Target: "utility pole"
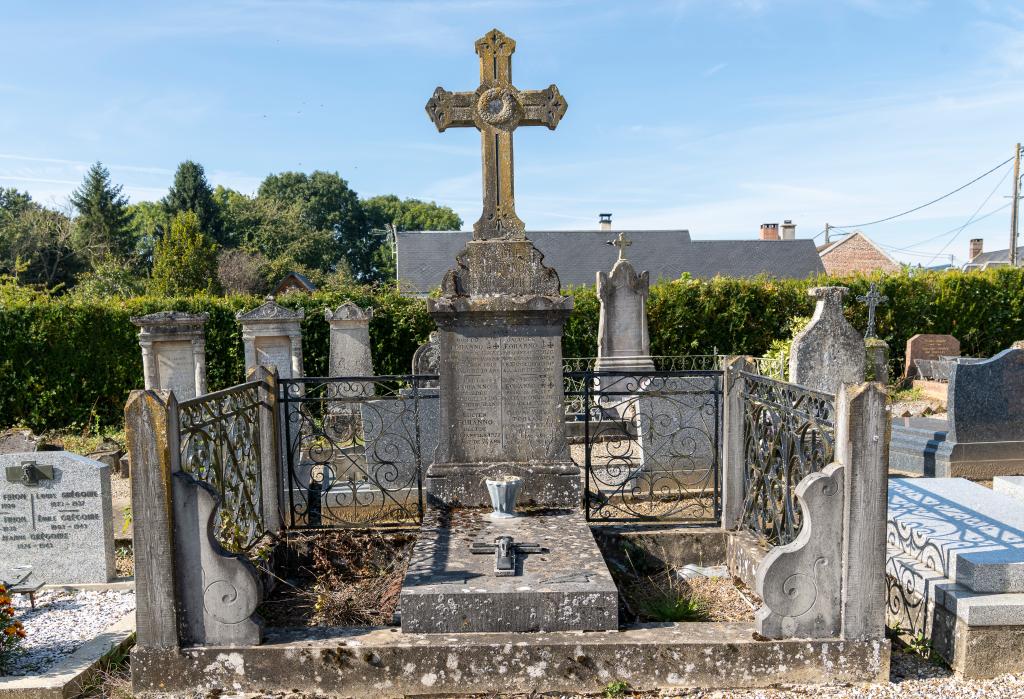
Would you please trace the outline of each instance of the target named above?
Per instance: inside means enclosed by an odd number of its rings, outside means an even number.
[[[1021,144],[1017,142],[1016,147],[1014,161],[1014,175],[1012,196],[1011,223],[1011,228],[1009,250],[1009,262],[1010,266],[1017,266],[1017,255],[1019,194],[1020,180]]]
[[[831,228],[830,224],[826,223],[825,226],[825,232],[824,243],[827,247],[830,242],[830,228]]]

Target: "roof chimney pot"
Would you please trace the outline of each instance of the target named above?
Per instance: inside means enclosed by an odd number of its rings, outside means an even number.
[[[781,240],[794,240],[796,236],[796,225],[790,220],[785,220],[781,227],[780,234]]]
[[[983,252],[983,238],[975,238],[970,240],[969,247],[969,259],[972,260]]]
[[[599,213],[599,226],[600,230],[605,231],[610,231],[612,227],[612,213]]]
[[[779,224],[777,223],[762,223],[760,229],[760,240],[772,240],[776,241],[779,240],[779,230],[778,232]]]

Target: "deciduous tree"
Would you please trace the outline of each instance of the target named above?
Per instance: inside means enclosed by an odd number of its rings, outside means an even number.
[[[169,230],[155,246],[154,261],[150,282],[150,291],[155,294],[169,296],[207,292],[212,294],[218,290],[217,269],[217,245],[208,239],[201,229],[198,215],[190,210],[175,215]]]

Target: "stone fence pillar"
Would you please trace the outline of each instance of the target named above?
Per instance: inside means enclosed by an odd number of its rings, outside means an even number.
[[[726,358],[723,375],[722,506],[722,527],[728,531],[739,526],[742,514],[744,495],[744,401],[742,395],[744,384],[739,372],[754,372],[754,365],[752,359],[746,356],[735,356]]]
[[[792,543],[774,548],[764,557],[755,574],[755,588],[765,603],[756,615],[756,632],[768,638],[841,638],[851,640],[874,640],[883,638],[886,609],[886,585],[885,580],[888,446],[890,426],[885,388],[877,382],[841,387],[836,404],[835,461],[821,471],[806,476],[795,489],[803,517],[800,533]]]
[[[241,323],[245,358],[245,366],[247,374],[258,366],[275,367],[281,379],[299,378],[303,376],[302,341],[301,323],[304,317],[304,310],[289,310],[271,300],[251,311],[237,314],[236,319]]]
[[[142,350],[145,390],[161,389],[173,391],[178,400],[187,400],[207,392],[205,346],[205,324],[210,316],[206,313],[190,314],[170,310],[131,318],[131,322],[140,328],[139,341]]]
[[[844,287],[817,287],[808,290],[808,294],[818,299],[810,324],[794,338],[791,346],[789,362],[789,380],[801,386],[836,395],[841,385],[861,383],[865,378],[865,349],[862,336],[843,316],[843,299],[849,291]]]

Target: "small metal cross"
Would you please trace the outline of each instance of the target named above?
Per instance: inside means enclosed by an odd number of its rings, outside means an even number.
[[[625,248],[632,245],[632,241],[625,237],[625,233],[620,232],[614,241],[607,241],[607,244],[612,246],[618,248],[618,260],[626,260]]]
[[[880,294],[878,291],[876,282],[871,282],[867,295],[861,295],[856,297],[857,302],[866,303],[868,307],[868,318],[865,339],[873,338],[877,337],[875,328],[876,322],[875,316],[876,312],[876,307],[885,303],[889,300],[887,296]]]
[[[538,544],[532,543],[515,543],[512,536],[498,536],[492,544],[488,544],[480,542],[474,542],[471,546],[471,554],[482,554],[495,553],[495,576],[500,577],[514,576],[516,569],[516,553],[546,553],[548,549]]]

